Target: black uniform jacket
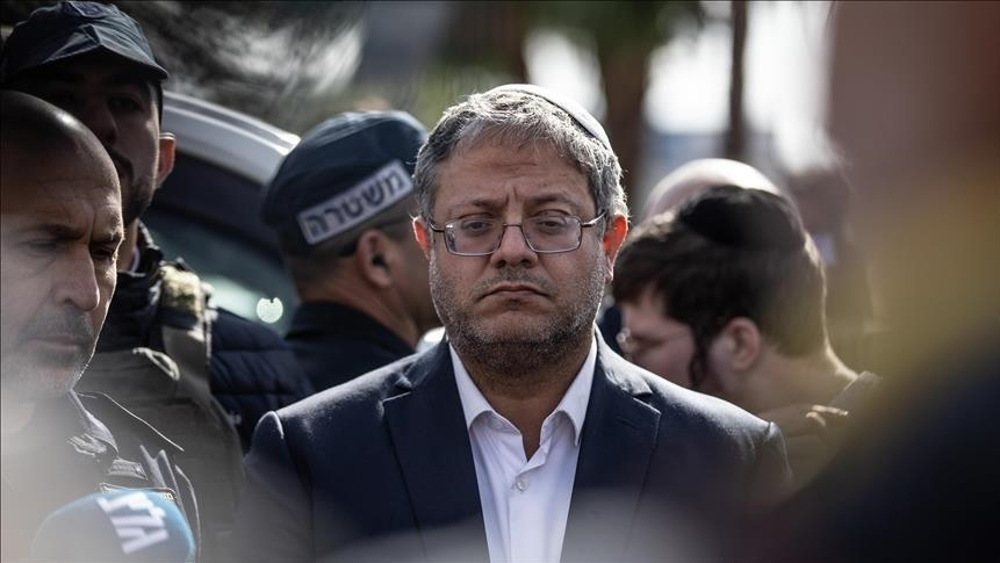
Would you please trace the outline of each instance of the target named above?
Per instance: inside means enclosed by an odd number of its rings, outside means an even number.
[[[257,428],[251,451],[245,461],[246,484],[237,524],[237,543],[241,560],[295,561],[334,558],[348,560],[484,561],[488,556],[474,463],[447,342],[265,416]],[[584,426],[563,552],[563,561],[607,561],[664,558],[657,546],[668,529],[679,535],[681,527],[661,527],[662,522],[683,523],[684,533],[748,503],[776,493],[788,483],[789,475],[782,439],[776,427],[716,398],[682,389],[620,358],[598,337],[597,364]]]
[[[199,527],[197,508],[190,482],[171,459],[180,448],[106,396],[71,392],[66,397],[38,403],[26,428],[4,438],[2,498],[2,561],[12,561],[27,558],[36,531],[44,519],[59,508],[90,494],[121,489],[155,490],[174,501],[188,520],[197,539]]]
[[[311,381],[315,390],[320,391],[343,383],[414,353],[414,349],[400,337],[373,319],[356,309],[332,302],[306,302],[299,306],[293,318],[286,340],[294,350],[300,366]]]

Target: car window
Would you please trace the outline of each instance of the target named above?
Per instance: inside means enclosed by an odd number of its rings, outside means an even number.
[[[214,302],[219,306],[246,318],[268,326],[282,334],[287,330],[291,314],[295,306],[295,296],[282,267],[248,245],[220,231],[214,231],[207,226],[191,222],[188,218],[168,213],[151,213],[143,220],[167,259],[182,258],[203,280],[211,285]]]
[[[294,289],[271,239],[269,230],[259,222],[257,214],[260,186],[238,175],[184,154],[178,154],[174,171],[157,193],[152,206],[142,219],[167,259],[182,258],[203,280],[212,285],[214,302],[219,306],[284,334],[297,301]]]

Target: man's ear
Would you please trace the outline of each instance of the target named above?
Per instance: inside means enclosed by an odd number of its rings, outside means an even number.
[[[176,139],[172,133],[161,133],[159,139],[159,156],[155,188],[159,188],[172,171],[175,163],[175,159]]]
[[[423,218],[418,216],[412,219],[412,226],[413,232],[418,244],[425,255],[429,260],[433,240],[428,227]]]
[[[725,362],[736,372],[746,372],[754,366],[761,354],[763,343],[763,337],[755,322],[746,317],[735,317],[728,322],[717,338],[721,348],[718,352],[722,355]]]
[[[359,237],[356,251],[353,255],[353,259],[358,271],[366,282],[380,289],[389,288],[394,282],[392,272],[396,265],[396,250],[391,240],[382,231],[371,229],[362,233]]]
[[[608,262],[608,266],[606,283],[610,283],[613,278],[614,263],[620,248],[629,230],[628,221],[627,217],[620,215],[614,215],[609,220],[603,238],[602,243]]]

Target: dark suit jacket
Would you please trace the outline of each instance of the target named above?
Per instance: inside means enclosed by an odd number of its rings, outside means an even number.
[[[235,540],[243,560],[296,561],[334,557],[340,560],[489,560],[472,452],[446,342],[424,353],[412,356],[265,416],[259,424],[245,466],[247,477]],[[677,542],[690,540],[699,523],[716,526],[719,517],[777,492],[789,479],[783,443],[777,428],[725,402],[678,387],[620,358],[598,337],[597,365],[585,422],[563,552],[563,561],[664,558],[666,548],[686,559],[693,553],[677,549]]]

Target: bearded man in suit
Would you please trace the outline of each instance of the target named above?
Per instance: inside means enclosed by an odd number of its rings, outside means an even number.
[[[620,167],[601,124],[572,100],[532,85],[507,85],[473,96],[446,111],[418,155],[414,184],[421,215],[414,219],[414,234],[429,259],[431,293],[448,338],[439,345],[264,417],[245,465],[248,484],[238,531],[246,559],[277,560],[325,559],[542,561],[688,559],[710,555],[699,533],[718,530],[743,508],[773,496],[789,478],[783,443],[776,427],[718,399],[682,389],[623,360],[606,346],[593,324],[604,290],[612,275],[615,256],[629,228]]]

